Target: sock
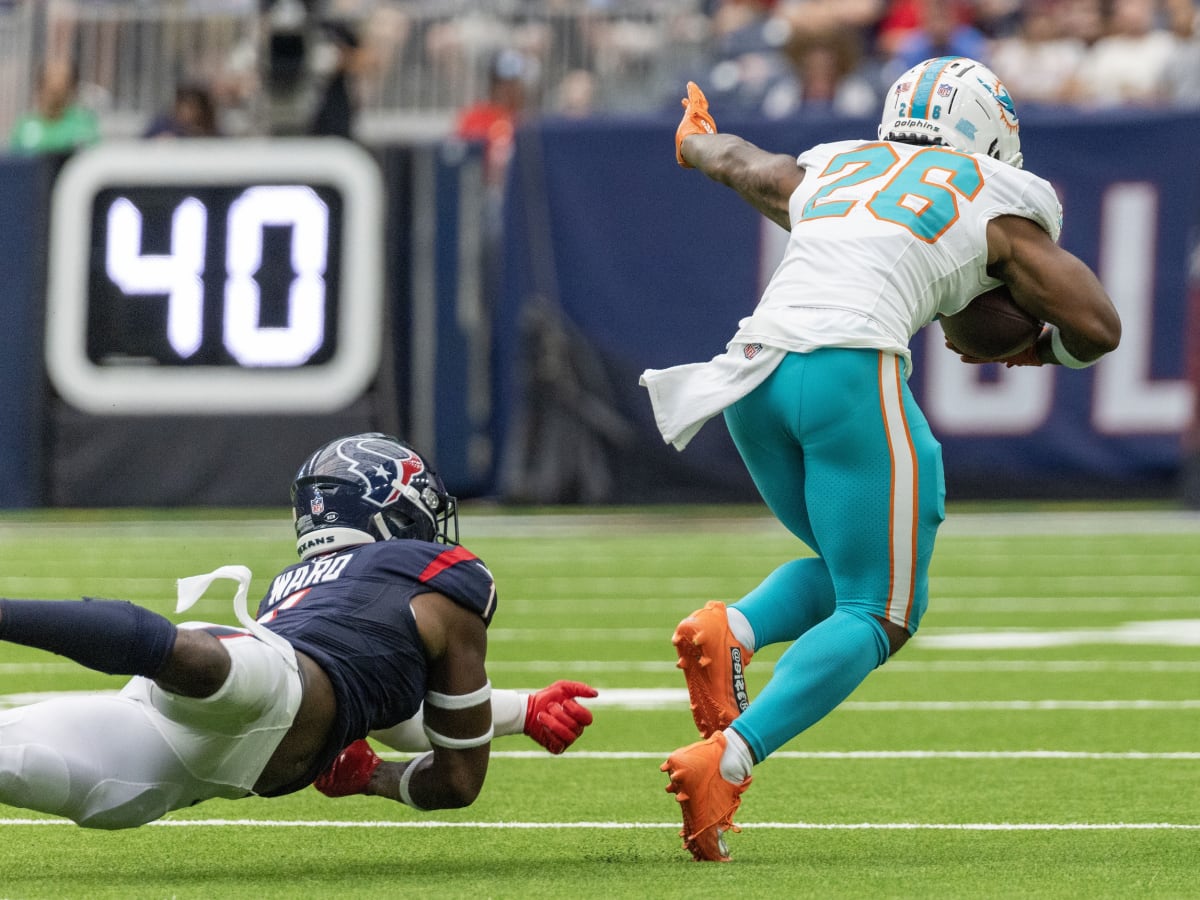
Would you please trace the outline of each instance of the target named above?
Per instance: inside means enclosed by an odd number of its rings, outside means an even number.
[[[793,641],[806,631],[833,613],[836,603],[835,590],[825,562],[819,556],[789,561],[780,566],[732,607],[752,625],[754,638],[747,643],[735,629],[734,634],[747,647],[762,648],[774,643]],[[733,616],[729,624],[733,631]]]
[[[86,598],[81,601],[57,601],[0,599],[0,639],[49,651],[69,658],[89,668],[108,674],[140,675],[152,677],[159,672],[173,649],[176,637],[176,627],[163,616],[129,602]]]
[[[727,607],[726,611],[729,628],[735,639],[747,650],[753,653],[756,648],[754,631],[745,615],[735,607]]]
[[[720,761],[720,772],[723,778],[733,784],[740,784],[749,776],[753,766],[753,759],[749,747],[737,731],[730,727],[723,730],[726,740],[726,746]]]
[[[762,761],[781,746],[823,718],[849,696],[873,669],[885,662],[888,656],[888,640],[882,626],[871,616],[841,609],[807,631],[788,648],[776,664],[772,677],[737,721],[737,730],[752,750],[755,759]]]

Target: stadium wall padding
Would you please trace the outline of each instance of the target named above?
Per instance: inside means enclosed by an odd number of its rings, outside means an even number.
[[[40,297],[43,269],[41,255],[45,239],[45,205],[46,165],[38,160],[0,157],[0,508],[36,507],[44,501],[42,374],[41,362],[42,306]]]

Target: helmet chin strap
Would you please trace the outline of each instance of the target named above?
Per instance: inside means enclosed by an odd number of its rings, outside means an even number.
[[[385,540],[395,539],[397,536],[391,531],[382,512],[377,512],[372,516],[371,521],[380,537],[380,539]]]

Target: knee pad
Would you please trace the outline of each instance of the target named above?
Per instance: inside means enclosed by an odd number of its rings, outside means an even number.
[[[881,666],[890,658],[890,643],[888,635],[882,624],[874,614],[847,604],[838,606],[838,612],[843,612],[868,625],[875,638],[875,642],[878,655],[876,667]]]
[[[169,792],[160,786],[152,784],[136,784],[111,780],[106,780],[98,784],[87,794],[78,810],[71,817],[80,827],[108,830],[116,830],[141,826],[161,817],[174,808]]]
[[[6,725],[0,725],[0,801],[9,805],[51,814],[66,814],[70,790],[70,771],[65,759],[58,751],[51,747],[35,743],[17,743]]]

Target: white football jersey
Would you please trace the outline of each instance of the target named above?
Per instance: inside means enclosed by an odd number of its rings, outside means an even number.
[[[742,322],[733,343],[760,343],[789,350],[810,350],[818,346],[870,347],[894,352],[907,358],[910,337],[940,314],[948,316],[962,309],[973,297],[1000,283],[987,275],[986,224],[997,216],[1011,214],[1033,219],[1057,241],[1061,228],[1061,206],[1051,185],[1037,176],[980,154],[969,155],[947,148],[878,141],[850,141],[818,145],[797,158],[807,175],[790,200],[791,233],[785,253],[753,314]]]
[[[881,141],[849,141],[818,145],[797,158],[807,174],[790,199],[791,232],[784,255],[752,315],[742,320],[725,353],[705,362],[645,371],[639,381],[649,391],[657,425],[666,440],[682,450],[706,420],[755,389],[789,351],[808,352],[824,347],[871,348],[895,354],[911,370],[910,338],[937,316],[958,313],[973,297],[1001,283],[987,274],[986,225],[994,217],[1011,214],[1033,219],[1057,242],[1061,229],[1061,206],[1051,185],[1037,176],[980,154],[970,155],[947,148]]]

